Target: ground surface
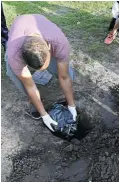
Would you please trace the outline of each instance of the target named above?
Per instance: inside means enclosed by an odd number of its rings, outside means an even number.
[[[118,37],[113,44],[109,46],[104,45],[103,41],[106,35],[107,28],[110,20],[110,10],[112,3],[97,3],[94,10],[94,2],[89,4],[83,3],[51,3],[41,2],[33,3],[29,2],[25,3],[17,2],[5,2],[4,6],[9,26],[13,18],[18,14],[22,14],[28,12],[32,13],[41,11],[59,25],[65,32],[71,44],[71,57],[72,63],[76,70],[76,79],[74,85],[74,93],[77,106],[80,108],[82,119],[85,123],[94,127],[88,135],[80,141],[75,139],[70,142],[55,137],[45,128],[41,121],[35,121],[24,115],[24,108],[28,106],[27,98],[22,95],[5,75],[5,69],[3,60],[2,62],[2,146],[2,182],[69,182],[119,182],[119,95],[119,42]],[[58,85],[58,81],[54,78],[48,85],[47,88],[41,87],[39,88],[44,101],[45,106],[47,107],[57,100],[63,97],[62,93]]]

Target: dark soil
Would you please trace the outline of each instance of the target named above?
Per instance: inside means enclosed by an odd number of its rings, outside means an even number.
[[[42,121],[35,121],[27,116],[24,115],[24,109],[28,104],[27,99],[17,91],[12,83],[7,79],[2,80],[2,182],[47,182],[115,182],[119,182],[119,129],[116,124],[115,127],[109,127],[101,122],[92,120],[90,116],[81,108],[81,122],[83,122],[86,127],[89,126],[92,128],[91,132],[89,133],[83,138],[81,140],[73,139],[70,142],[54,136],[50,132],[42,123]],[[50,85],[48,85],[46,89],[44,87],[40,88],[42,95],[44,99],[44,104],[48,107],[55,101],[59,98],[59,99],[63,99],[62,93],[59,89],[56,81],[51,81]],[[45,94],[49,87],[49,95]],[[54,93],[52,90],[53,87]]]

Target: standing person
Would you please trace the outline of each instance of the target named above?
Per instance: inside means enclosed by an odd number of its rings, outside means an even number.
[[[69,43],[66,37],[59,27],[45,17],[41,15],[35,14],[30,15],[23,15],[16,18],[13,23],[9,32],[9,38],[7,46],[6,57],[7,70],[7,74],[18,88],[25,94],[27,95],[33,106],[31,111],[27,112],[32,118],[38,119],[42,117],[43,121],[48,128],[53,131],[52,124],[57,125],[56,121],[53,121],[46,111],[41,100],[40,93],[37,88],[34,80],[39,77],[43,70],[49,70],[53,74],[58,76],[61,87],[63,90],[68,104],[68,108],[71,113],[75,122],[77,114],[73,96],[72,86],[73,74],[73,70],[69,64]],[[34,69],[36,72],[31,76],[30,68]],[[37,116],[35,115],[37,111]]]
[[[110,32],[106,38],[104,42],[106,44],[111,44],[116,37],[117,36],[117,32],[119,29],[119,1],[116,1],[113,6],[112,11],[113,17],[110,23],[109,29],[108,29]]]
[[[1,2],[1,43],[4,48],[5,51],[6,49],[6,44],[8,40],[8,28],[7,27],[5,18],[2,4]]]

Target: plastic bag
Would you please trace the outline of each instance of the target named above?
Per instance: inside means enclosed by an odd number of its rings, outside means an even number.
[[[73,117],[69,110],[68,110],[67,106],[67,102],[65,101],[59,101],[55,103],[54,103],[52,107],[48,109],[48,112],[49,114],[52,118],[54,120],[58,123],[58,126],[52,126],[55,132],[53,132],[54,135],[61,138],[68,140],[75,138],[79,140],[80,140],[86,136],[92,129],[92,128],[93,127],[86,124],[86,120],[85,116],[84,118],[81,117],[79,112],[77,109],[77,117],[76,121],[77,122],[73,121]]]
[[[56,126],[52,126],[55,131],[55,135],[68,139],[70,139],[74,137],[77,131],[77,122],[73,121],[73,117],[69,110],[68,109],[65,102],[63,103],[55,103],[52,107],[48,112],[50,116],[51,116],[53,120],[54,120],[59,124]]]

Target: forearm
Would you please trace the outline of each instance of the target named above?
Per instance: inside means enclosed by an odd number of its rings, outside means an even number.
[[[60,83],[61,87],[62,88],[68,103],[68,105],[73,106],[75,106],[73,95],[72,82],[69,76],[65,78],[59,78]]]
[[[30,99],[30,100],[37,110],[41,115],[42,116],[43,116],[48,112],[46,112],[40,97],[40,94],[36,86],[31,87],[33,88],[26,88],[28,95]]]
[[[44,123],[50,130],[54,132],[54,130],[52,126],[52,124],[55,126],[57,126],[57,122],[53,120],[50,116],[45,110],[40,97],[40,94],[36,86],[34,84],[34,86],[30,88],[28,86],[27,89],[26,88],[28,94],[31,101],[34,105],[38,111],[41,115]]]

